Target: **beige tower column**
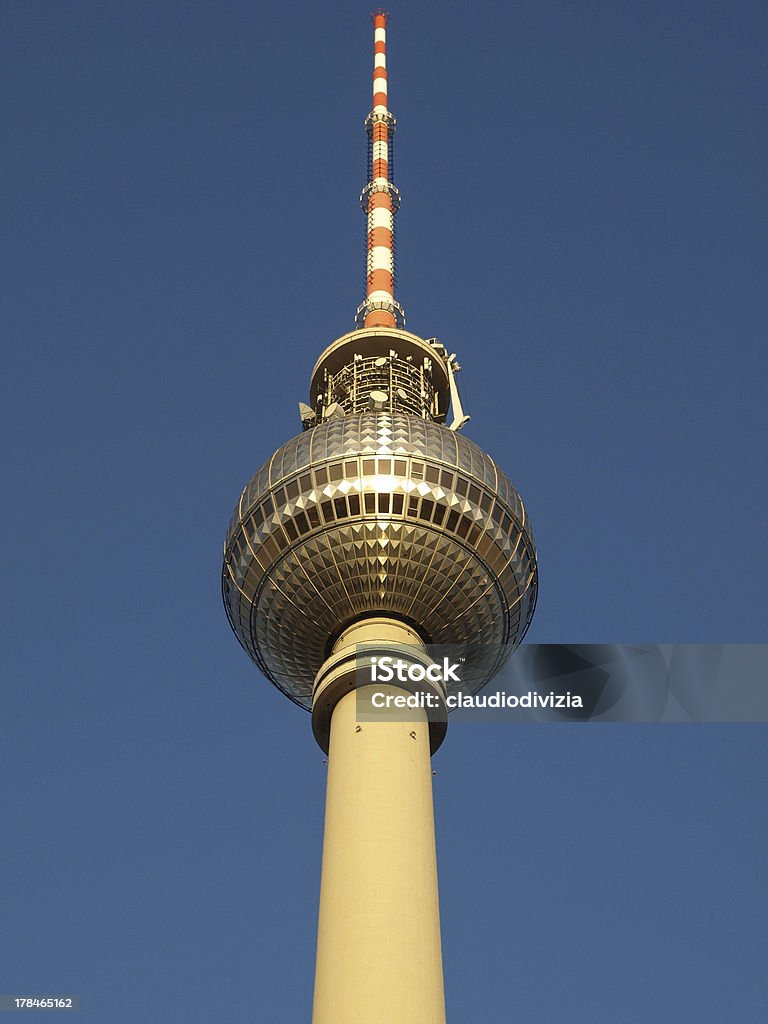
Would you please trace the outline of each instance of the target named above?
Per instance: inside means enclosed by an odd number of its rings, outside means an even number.
[[[356,645],[365,644],[380,655],[388,652],[407,660],[430,664],[419,637],[405,625],[388,619],[368,619],[344,632],[317,678],[312,723],[322,746],[328,729],[328,773],[313,1017],[313,1024],[444,1024],[445,1018],[430,755],[444,735],[444,727],[430,727],[425,711],[408,711],[408,721],[369,720],[359,713],[354,669]],[[361,688],[360,696],[374,691],[407,696],[407,691],[386,683]]]

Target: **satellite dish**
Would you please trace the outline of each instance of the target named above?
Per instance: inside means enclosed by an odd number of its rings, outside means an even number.
[[[389,360],[385,357],[380,357],[375,360],[374,366],[378,367],[382,367],[386,365]]]
[[[308,425],[312,424],[316,421],[317,417],[314,409],[305,403],[299,401],[298,405],[300,418],[303,425]]]
[[[339,403],[333,402],[324,410],[324,420],[333,420],[343,418],[345,415],[345,411]]]
[[[369,406],[376,411],[380,411],[387,407],[389,399],[388,393],[384,391],[374,390],[369,393],[368,400]]]

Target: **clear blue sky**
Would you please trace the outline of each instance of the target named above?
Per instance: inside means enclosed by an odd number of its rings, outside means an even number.
[[[362,291],[364,222],[356,199],[365,178],[363,119],[370,108],[371,28],[367,3],[24,1],[2,7],[3,207],[4,635],[0,707],[0,993],[79,993],[87,1024],[309,1021],[325,773],[307,718],[261,678],[230,634],[218,592],[222,537],[241,486],[273,449],[299,430],[296,408],[319,350],[349,328]],[[766,642],[766,627],[766,60],[768,13],[760,1],[449,3],[394,6],[389,49],[391,107],[398,117],[399,295],[415,333],[439,337],[461,357],[471,437],[500,460],[527,502],[539,547],[542,593],[529,639],[542,642]],[[757,1024],[766,1020],[766,728],[759,726],[522,726],[456,725],[434,763],[447,992],[450,1024],[679,1024]]]

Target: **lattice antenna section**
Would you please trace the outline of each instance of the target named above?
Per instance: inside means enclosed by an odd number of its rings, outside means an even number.
[[[321,391],[318,396],[317,420],[321,422],[325,418],[325,410],[340,408],[345,415],[373,411],[391,413],[402,412],[437,421],[442,420],[438,391],[433,374],[434,362],[429,357],[417,362],[410,356],[402,358],[393,350],[386,356],[364,356],[356,353],[353,360],[334,373],[325,370]]]
[[[395,281],[395,216],[400,204],[400,195],[393,182],[395,118],[388,109],[386,54],[386,31],[388,16],[387,11],[375,10],[372,16],[374,24],[373,108],[365,122],[368,144],[369,181],[361,193],[360,202],[367,219],[366,269],[366,300],[358,307],[356,318],[357,327],[403,327],[405,323],[404,311],[394,297]]]

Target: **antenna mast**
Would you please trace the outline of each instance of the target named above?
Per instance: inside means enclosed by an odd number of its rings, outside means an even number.
[[[393,149],[396,120],[388,108],[386,56],[386,30],[388,15],[386,11],[377,8],[372,14],[374,33],[373,106],[364,123],[368,138],[368,158],[369,180],[360,197],[361,206],[367,218],[366,300],[357,308],[356,321],[357,327],[403,327],[405,323],[404,310],[394,298],[395,270],[395,230],[394,219],[400,203],[400,195],[391,178],[393,171]]]

